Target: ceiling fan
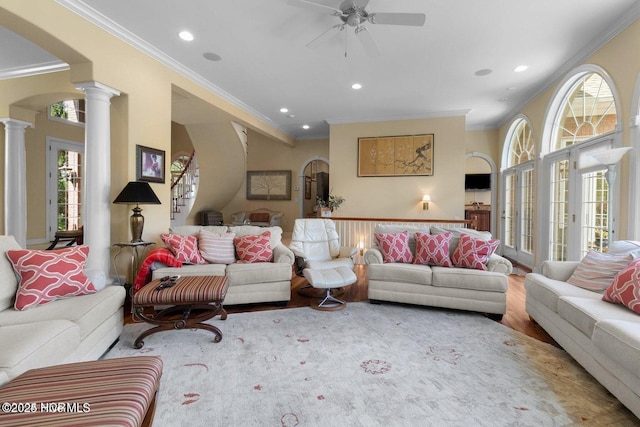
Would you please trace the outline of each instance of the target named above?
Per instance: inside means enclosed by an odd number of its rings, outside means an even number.
[[[427,17],[422,13],[373,13],[366,10],[369,0],[344,0],[338,7],[334,7],[308,0],[289,0],[289,4],[329,11],[340,19],[341,23],[333,26],[309,42],[306,47],[312,47],[325,35],[336,30],[339,31],[344,31],[347,26],[355,28],[355,34],[368,56],[376,56],[380,54],[377,44],[369,32],[365,25],[366,24],[402,25],[409,26],[423,26]],[[345,58],[347,55],[346,41],[347,39],[345,31]]]

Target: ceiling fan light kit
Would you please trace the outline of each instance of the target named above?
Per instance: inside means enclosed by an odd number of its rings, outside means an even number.
[[[377,44],[364,24],[373,24],[415,26],[423,26],[426,20],[426,15],[422,13],[371,13],[366,10],[369,0],[346,0],[342,2],[338,8],[307,0],[290,0],[291,3],[306,7],[333,11],[332,15],[336,16],[343,22],[333,26],[319,35],[308,43],[306,47],[314,47],[317,41],[333,30],[343,31],[346,26],[353,27],[356,36],[369,56],[376,56],[380,54]],[[346,39],[345,40],[345,57],[347,56]]]

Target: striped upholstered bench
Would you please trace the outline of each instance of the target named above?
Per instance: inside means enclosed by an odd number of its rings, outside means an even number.
[[[154,280],[133,294],[132,305],[134,315],[137,319],[156,326],[141,333],[134,343],[134,348],[142,348],[145,337],[157,332],[178,329],[202,329],[211,331],[215,334],[214,342],[220,342],[223,333],[217,327],[204,322],[220,314],[221,320],[226,320],[227,314],[223,306],[224,299],[228,288],[228,281],[226,276],[204,276],[168,277]],[[170,306],[150,315],[145,311],[156,306]]]
[[[155,356],[140,356],[66,364],[30,370],[12,380],[0,388],[0,401],[2,405],[0,412],[0,426],[151,426],[155,409],[155,399],[162,372],[162,360]]]

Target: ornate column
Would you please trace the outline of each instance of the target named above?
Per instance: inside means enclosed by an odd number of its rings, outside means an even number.
[[[86,268],[103,271],[108,280],[110,269],[111,226],[110,211],[111,207],[110,194],[111,171],[110,154],[111,145],[110,136],[110,100],[114,95],[119,96],[120,92],[97,82],[80,83],[77,88],[85,93],[86,104],[84,174],[85,180],[83,191],[84,209],[83,217],[84,231],[84,243],[90,247],[89,255]]]
[[[24,121],[8,118],[0,119],[5,127],[5,153],[4,166],[5,170],[4,195],[4,234],[13,235],[22,248],[26,247],[27,228],[26,183],[26,162],[25,129],[33,124]]]

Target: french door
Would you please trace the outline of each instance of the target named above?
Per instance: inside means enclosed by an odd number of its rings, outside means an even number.
[[[606,178],[607,169],[588,154],[611,148],[612,138],[592,142],[577,144],[547,155],[544,160],[545,168],[548,178],[548,249],[548,258],[554,260],[579,260],[590,250],[606,252],[609,241],[609,216],[614,214],[608,210],[615,203],[609,203],[611,196]]]
[[[71,230],[77,230],[82,226],[83,190],[84,173],[83,168],[84,144],[51,137],[47,137],[47,157],[46,162],[47,172],[47,207],[47,238],[52,241],[56,231]]]
[[[504,201],[503,220],[503,255],[521,264],[529,267],[533,267],[534,237],[534,216],[535,212],[534,199],[534,163],[532,161],[518,165],[503,172]]]

